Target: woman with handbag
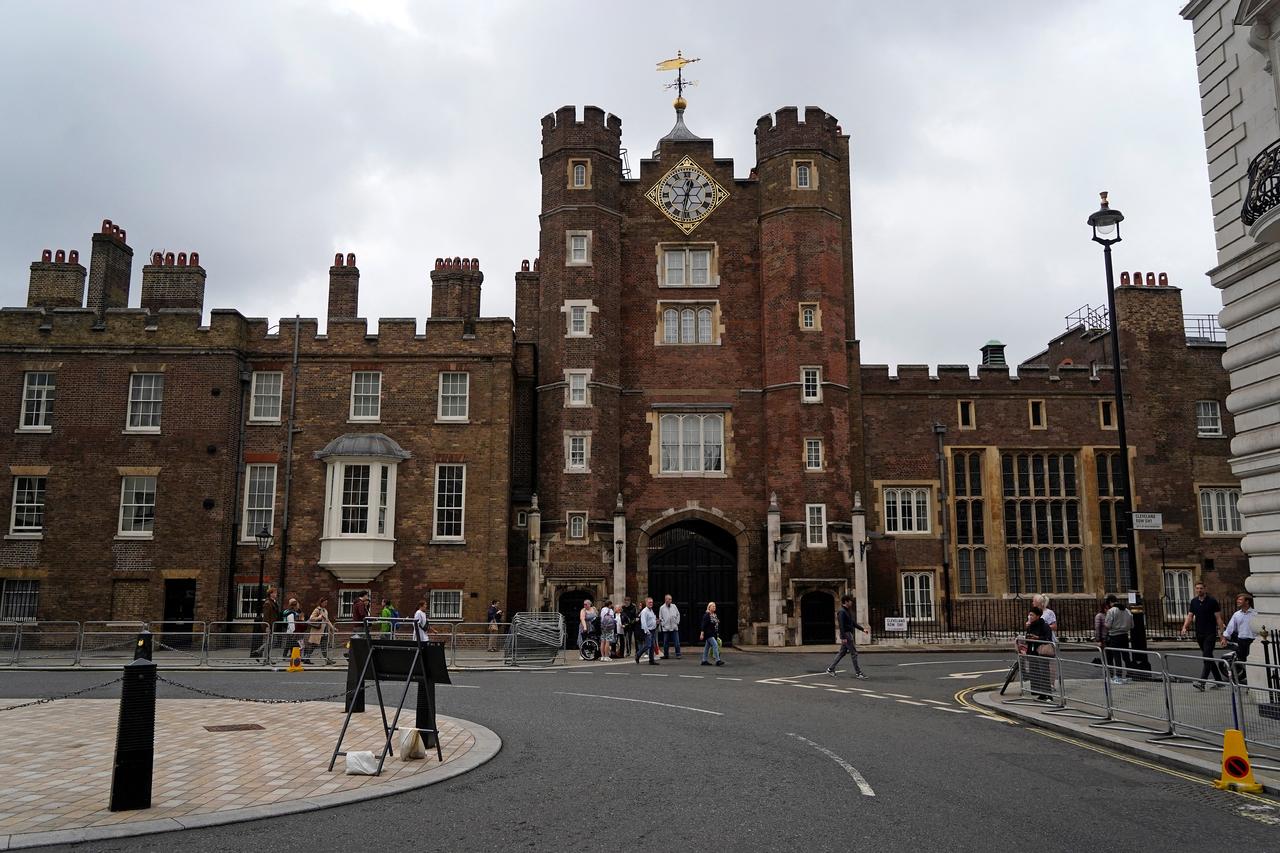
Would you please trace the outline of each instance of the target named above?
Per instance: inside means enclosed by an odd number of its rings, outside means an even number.
[[[323,657],[327,655],[327,649],[325,645],[326,637],[332,629],[327,608],[324,599],[320,599],[311,612],[309,620],[310,628],[308,639],[309,648],[303,656],[304,662],[311,663],[310,657],[314,650],[319,649]]]
[[[1027,663],[1032,692],[1035,699],[1042,701],[1051,701],[1052,697],[1051,658],[1057,654],[1052,639],[1052,631],[1043,618],[1043,610],[1038,606],[1031,606],[1025,630],[1027,650]]]
[[[701,665],[711,665],[711,659],[714,659],[714,665],[718,666],[725,665],[720,656],[719,641],[719,632],[720,620],[716,612],[716,602],[709,602],[702,618],[701,626],[700,639],[704,641],[704,649],[702,654]]]

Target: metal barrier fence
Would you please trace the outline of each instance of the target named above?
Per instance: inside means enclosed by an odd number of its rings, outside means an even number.
[[[140,631],[152,632],[153,659],[170,664],[222,668],[277,666],[288,662],[296,646],[305,664],[342,664],[352,635],[365,629],[359,622],[293,623],[279,622],[272,626],[258,622],[165,622],[125,621],[69,622],[0,622],[0,666],[111,668],[132,660]],[[560,660],[564,642],[564,624],[559,613],[530,613],[523,622],[496,624],[493,631],[488,623],[439,623],[428,626],[429,639],[445,644],[450,666],[544,665]],[[396,639],[412,639],[414,624],[410,617],[371,621],[371,634]]]
[[[1199,655],[1120,649],[1100,650],[1097,646],[1072,643],[1054,644],[1055,654],[1047,658],[1028,652],[1025,639],[1016,640],[1021,696],[1008,702],[1044,706],[1047,714],[1062,714],[1092,718],[1094,727],[1110,727],[1150,735],[1148,741],[1216,752],[1220,750],[1225,729],[1239,729],[1250,746],[1280,752],[1280,664],[1234,661],[1234,655],[1208,658]]]

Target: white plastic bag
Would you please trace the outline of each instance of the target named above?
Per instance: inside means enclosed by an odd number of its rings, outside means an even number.
[[[417,729],[410,728],[405,730],[400,737],[398,746],[400,760],[405,762],[426,758],[426,752],[425,745],[420,733]]]
[[[378,761],[372,751],[351,751],[346,753],[346,775],[377,775]]]

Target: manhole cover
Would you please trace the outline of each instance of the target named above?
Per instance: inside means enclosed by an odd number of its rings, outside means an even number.
[[[259,731],[264,730],[263,726],[256,724],[231,724],[229,725],[224,725],[204,726],[205,730],[211,732]]]

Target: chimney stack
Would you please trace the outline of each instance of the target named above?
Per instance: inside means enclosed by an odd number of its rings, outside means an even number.
[[[1005,345],[997,340],[990,340],[980,349],[982,356],[981,365],[986,366],[1006,366],[1007,364],[1005,357]]]
[[[56,308],[78,308],[82,306],[85,286],[86,270],[79,262],[78,250],[69,251],[44,249],[40,261],[30,264],[30,277],[27,307]]]
[[[330,276],[327,320],[344,319],[354,319],[358,317],[358,305],[359,271],[356,265],[356,255],[348,253],[344,258],[343,253],[337,253],[329,272]]]
[[[109,308],[119,308],[128,306],[133,250],[126,244],[126,231],[104,218],[100,231],[92,235],[92,249],[88,280],[88,292],[86,306],[100,316]]]
[[[431,274],[432,284],[431,319],[462,319],[467,327],[472,327],[479,315],[482,278],[478,258],[437,258]]]
[[[142,308],[154,314],[163,309],[178,309],[202,313],[206,278],[206,272],[199,264],[199,253],[192,252],[189,258],[186,252],[173,253],[156,251],[151,254],[150,264],[143,266],[140,303]]]

